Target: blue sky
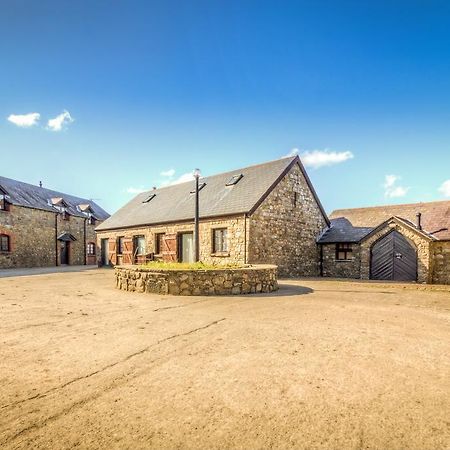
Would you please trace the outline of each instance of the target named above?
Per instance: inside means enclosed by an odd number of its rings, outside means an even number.
[[[206,175],[282,157],[296,148],[308,163],[308,171],[327,212],[336,208],[445,199],[450,193],[450,1],[437,1],[235,1],[31,1],[16,0],[0,2],[0,150],[3,175],[55,189],[95,199],[111,213],[131,198],[133,191],[175,181],[198,166]]]

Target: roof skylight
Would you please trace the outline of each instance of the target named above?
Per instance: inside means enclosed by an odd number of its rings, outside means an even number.
[[[144,199],[142,203],[147,203],[151,201],[152,199],[156,197],[156,194],[152,193],[154,194],[150,194],[146,199]]]
[[[205,187],[206,186],[206,182],[202,182],[201,184],[200,182],[198,189],[199,191]],[[194,189],[190,191],[190,194],[193,194],[197,191]]]
[[[243,175],[244,174],[239,174],[231,177],[226,184],[226,186],[231,186],[236,184],[242,179]]]

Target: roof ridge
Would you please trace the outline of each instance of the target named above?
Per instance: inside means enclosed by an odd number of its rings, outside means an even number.
[[[223,172],[216,173],[204,177],[200,177],[201,180],[208,179],[218,176],[222,176],[228,174],[238,171],[244,171],[244,170],[271,164],[280,161],[284,159],[290,161],[287,165],[299,156],[296,155],[294,156],[284,157],[268,161],[262,163],[254,164],[243,167],[241,167]],[[157,193],[157,192],[174,186],[178,186],[189,183],[191,183],[195,180],[192,180],[183,182],[171,184],[164,186],[159,187],[155,189],[149,189],[137,195],[153,193]]]
[[[424,201],[418,202],[409,203],[393,204],[388,204],[369,206],[363,207],[345,208],[341,208],[333,210],[331,214],[334,214],[341,211],[349,211],[364,210],[371,209],[390,208],[421,205],[428,205],[440,203],[449,203],[450,205],[450,200],[432,200],[434,201],[422,202]]]
[[[71,194],[60,191],[58,191],[34,184],[6,177],[0,175],[0,181],[3,179],[14,183],[18,183],[34,188],[41,189],[47,193],[60,194],[61,197],[68,196],[75,198],[79,200],[84,200],[88,201],[92,203],[96,203],[91,199],[89,199],[84,197],[80,197],[76,195]],[[6,186],[4,188],[7,190]]]

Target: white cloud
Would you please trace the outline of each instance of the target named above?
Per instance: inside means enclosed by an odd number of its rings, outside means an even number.
[[[172,185],[178,184],[190,181],[192,181],[195,179],[192,172],[188,172],[183,174],[176,179],[170,182],[171,186]]]
[[[126,190],[127,193],[132,194],[138,194],[146,191],[149,190],[141,187],[139,188],[132,187],[128,187]]]
[[[443,184],[439,187],[438,191],[446,197],[450,197],[450,179],[443,182]]]
[[[294,147],[285,157],[291,157],[297,155],[299,155],[303,163],[307,167],[311,167],[315,169],[322,167],[329,166],[341,163],[354,158],[353,152],[347,151],[337,152],[326,149],[324,150],[308,150],[300,152],[300,150]]]
[[[40,114],[35,112],[36,113],[31,113],[20,115],[12,114],[6,119],[17,126],[25,128],[30,127],[34,125],[36,125],[40,118]]]
[[[394,175],[385,175],[385,181],[383,185],[385,191],[384,195],[388,198],[393,198],[404,197],[411,188],[397,185],[397,184],[401,179],[401,177]]]
[[[53,131],[60,131],[66,126],[74,121],[70,114],[67,110],[64,110],[63,113],[59,114],[59,115],[52,119],[48,120],[47,127],[49,129]]]
[[[170,178],[174,176],[175,175],[175,171],[174,169],[170,169],[166,171],[163,171],[159,174],[163,177],[168,177]]]

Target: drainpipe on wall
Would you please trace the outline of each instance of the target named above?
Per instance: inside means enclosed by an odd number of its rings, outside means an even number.
[[[57,223],[58,215],[56,212],[55,217],[55,266],[58,266],[58,230]]]
[[[323,245],[321,244],[319,244],[320,252],[319,266],[320,270],[320,276],[323,277]]]
[[[247,264],[247,215],[245,212],[244,217],[244,264]]]
[[[87,220],[85,217],[84,222],[84,265],[87,265],[87,248],[86,250],[87,240],[86,236],[87,230]]]

